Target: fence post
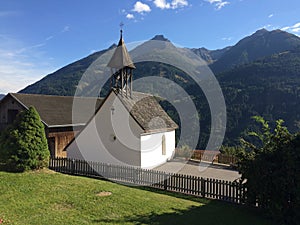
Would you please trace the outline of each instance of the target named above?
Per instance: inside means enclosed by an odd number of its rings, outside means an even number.
[[[202,197],[205,197],[206,193],[204,192],[206,192],[205,188],[206,184],[205,186],[206,180],[203,178],[201,178],[201,193]]]
[[[75,159],[72,159],[71,162],[71,174],[75,174]]]
[[[49,169],[52,169],[52,157],[50,157],[49,160]]]
[[[137,179],[138,181],[137,177],[138,179],[138,168],[133,168],[133,174],[134,180],[134,184],[137,184]]]
[[[167,173],[164,173],[164,190],[167,190],[167,181],[168,177]]]

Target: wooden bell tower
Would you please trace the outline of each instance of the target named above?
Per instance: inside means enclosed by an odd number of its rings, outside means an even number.
[[[122,96],[125,95],[126,97],[130,96],[131,98],[132,94],[132,81],[133,71],[135,67],[130,57],[123,39],[123,32],[122,28],[123,24],[121,24],[120,35],[120,39],[117,48],[116,48],[114,53],[107,66],[110,67],[111,71],[111,88],[112,88],[118,91]]]

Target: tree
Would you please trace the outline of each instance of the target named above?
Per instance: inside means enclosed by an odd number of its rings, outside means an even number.
[[[11,171],[23,171],[42,168],[48,165],[48,162],[50,154],[48,148],[47,140],[45,134],[44,126],[37,111],[36,111],[34,107],[31,107],[27,110],[23,111],[19,113],[16,119],[13,124],[6,129],[1,135],[0,140],[0,162],[4,164],[5,169]]]
[[[259,138],[260,144],[256,145],[243,139],[241,140],[245,150],[240,156],[241,161],[238,166],[239,171],[242,175],[242,179],[246,182],[247,192],[247,200],[249,204],[255,204],[267,210],[272,217],[280,224],[295,224],[299,222],[300,198],[300,134],[293,135],[282,125],[284,120],[277,120],[276,125],[274,130],[271,129],[268,122],[261,117],[257,116],[253,118],[262,125],[262,132],[250,132],[249,135]]]

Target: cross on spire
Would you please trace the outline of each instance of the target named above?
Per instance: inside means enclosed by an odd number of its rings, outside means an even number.
[[[120,26],[120,29],[121,35],[122,37],[124,23],[122,21],[119,26]]]

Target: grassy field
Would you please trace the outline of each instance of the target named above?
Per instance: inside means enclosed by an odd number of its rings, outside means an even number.
[[[180,195],[147,190],[140,188],[129,187],[105,181],[88,178],[71,176],[60,174],[47,170],[37,172],[17,173],[12,173],[0,172],[0,219],[4,220],[3,224],[52,224],[159,224],[180,224],[227,225],[256,224],[263,225],[272,223],[264,218],[255,210],[216,201],[207,200]],[[103,197],[96,195],[103,191],[112,193],[112,195]]]

